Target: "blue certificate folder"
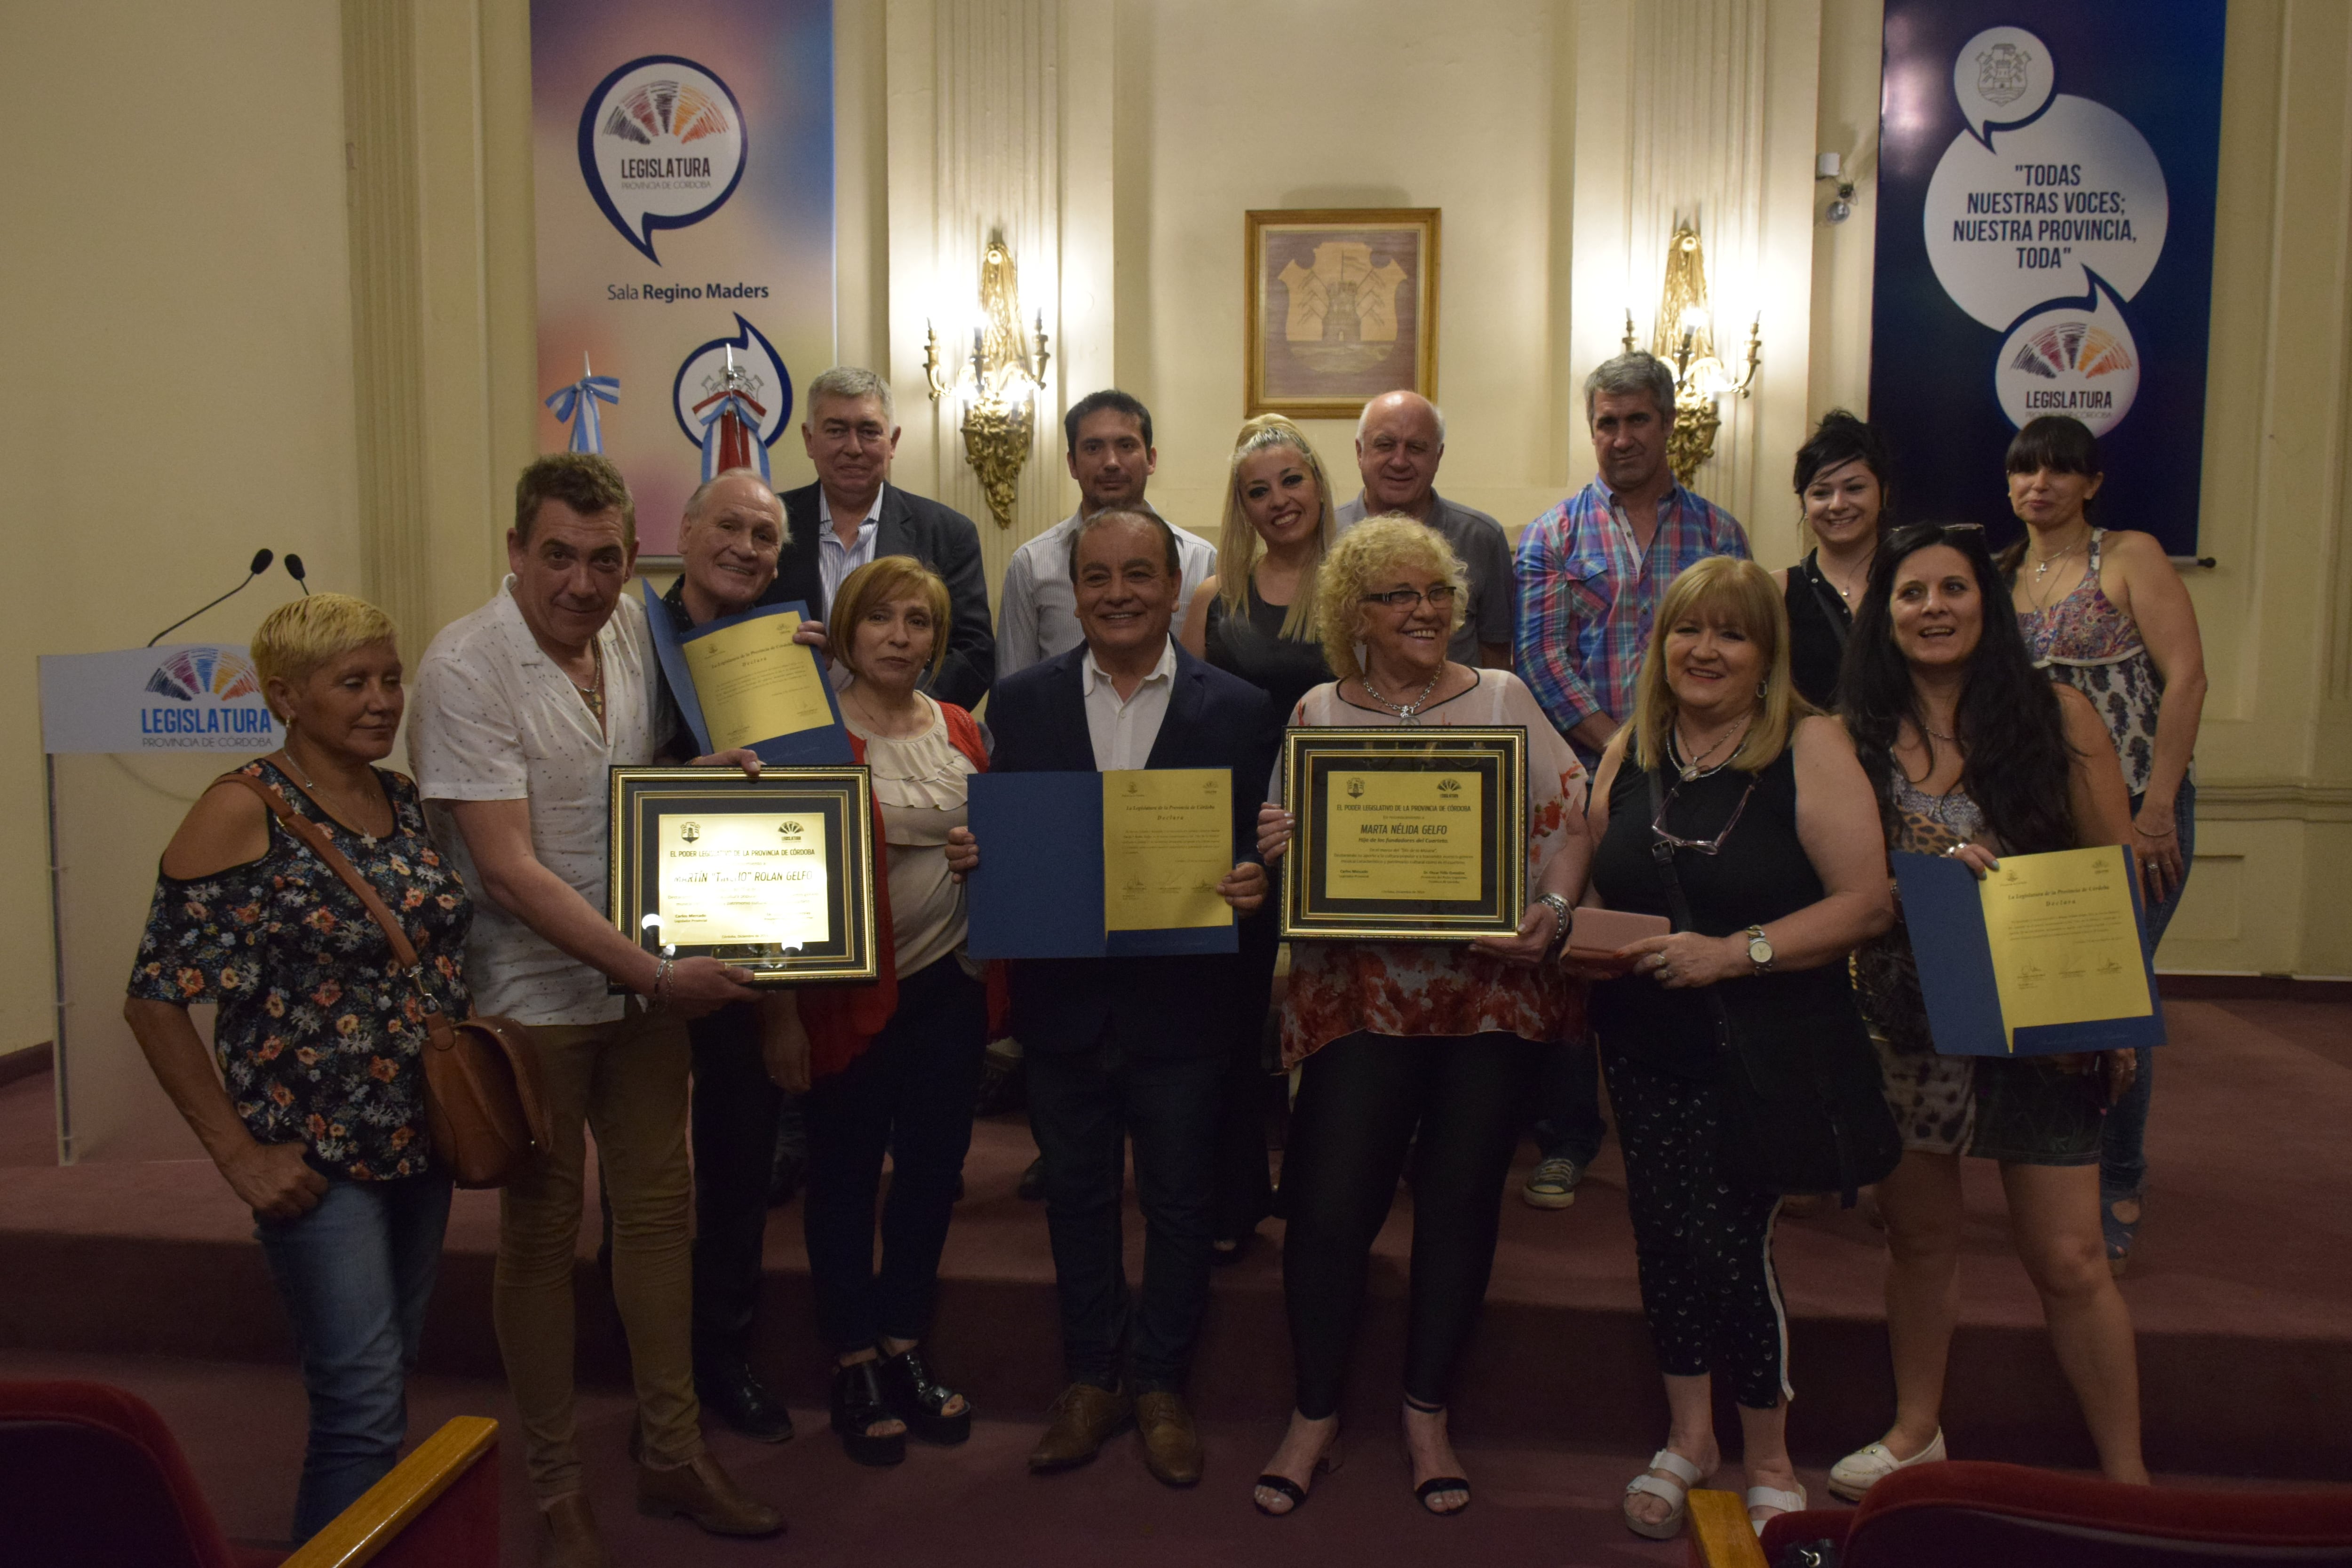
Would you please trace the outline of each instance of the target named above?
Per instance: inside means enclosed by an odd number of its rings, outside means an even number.
[[[982,863],[967,882],[970,956],[984,960],[1235,953],[1238,935],[1232,921],[1215,927],[1109,931],[1105,925],[1102,774],[1095,771],[977,773],[969,780],[969,823],[981,851]]]
[[[2150,997],[2147,1016],[2060,1025],[2021,1026],[2011,1032],[2005,1024],[1978,879],[1966,864],[1948,857],[1897,852],[1890,856],[1937,1055],[2030,1057],[2155,1046],[2165,1042],[2164,1022],[2153,970],[2142,943],[2142,967]],[[2130,882],[2136,915],[2146,929],[2136,877]]]
[[[670,691],[703,756],[714,750],[684,653],[684,644],[763,616],[794,613],[805,620],[812,618],[804,604],[798,601],[759,606],[737,616],[716,618],[682,636],[675,630],[668,608],[650,583],[641,580],[649,630]],[[751,749],[765,763],[784,766],[817,766],[848,764],[855,761],[840,715],[838,698],[828,680],[825,694],[833,713],[833,724],[755,742]]]

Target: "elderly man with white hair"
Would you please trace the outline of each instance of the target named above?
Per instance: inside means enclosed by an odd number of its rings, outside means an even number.
[[[1336,524],[1342,532],[1367,517],[1398,513],[1412,518],[1439,531],[1468,569],[1470,596],[1467,609],[1447,649],[1452,661],[1474,668],[1510,668],[1516,590],[1511,547],[1498,521],[1491,515],[1446,500],[1434,490],[1434,479],[1444,451],[1445,424],[1442,409],[1414,392],[1400,390],[1384,394],[1367,402],[1360,416],[1354,450],[1363,488],[1358,498],[1339,509]]]

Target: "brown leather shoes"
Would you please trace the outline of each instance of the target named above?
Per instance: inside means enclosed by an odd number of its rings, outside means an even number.
[[[599,1542],[590,1504],[584,1493],[572,1492],[555,1499],[541,1510],[544,1529],[536,1560],[539,1568],[609,1568],[609,1562]]]
[[[638,1467],[637,1497],[639,1511],[655,1518],[683,1515],[710,1533],[757,1538],[780,1533],[787,1527],[779,1511],[742,1492],[707,1451],[686,1466],[662,1470],[642,1464]]]
[[[1203,1451],[1190,1412],[1181,1396],[1172,1392],[1154,1391],[1136,1396],[1135,1415],[1148,1468],[1156,1479],[1171,1487],[1190,1487],[1201,1481],[1203,1467]]]
[[[1032,1473],[1048,1473],[1070,1468],[1093,1459],[1108,1438],[1123,1428],[1133,1414],[1132,1403],[1125,1393],[1076,1382],[1064,1390],[1053,1405],[1054,1421],[1027,1458]]]

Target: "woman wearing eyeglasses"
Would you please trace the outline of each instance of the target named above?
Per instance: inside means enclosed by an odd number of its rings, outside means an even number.
[[[1670,584],[1654,618],[1632,719],[1602,753],[1589,817],[1595,844],[1588,903],[1669,919],[1674,933],[1634,941],[1597,969],[1591,1010],[1622,1148],[1644,1309],[1665,1384],[1671,1424],[1666,1443],[1625,1489],[1622,1516],[1635,1534],[1666,1540],[1683,1528],[1686,1493],[1718,1468],[1710,1379],[1718,1367],[1731,1378],[1740,1419],[1750,1521],[1806,1506],[1785,1444],[1786,1325],[1769,1248],[1782,1188],[1807,1185],[1765,1157],[1748,1079],[1763,1074],[1795,1099],[1775,1098],[1770,1114],[1827,1146],[1806,1154],[1847,1192],[1878,1178],[1896,1157],[1868,1039],[1851,993],[1844,955],[1892,921],[1886,867],[1867,780],[1836,721],[1816,715],[1791,681],[1787,617],[1771,576],[1748,561],[1716,556],[1693,564]],[[1822,1083],[1843,1085],[1843,1100],[1823,1100]]]
[[[1938,1417],[1951,1333],[1962,1223],[1961,1156],[1998,1160],[2014,1247],[2040,1296],[2060,1363],[2082,1407],[2105,1475],[2143,1485],[2133,1328],[2105,1260],[2098,1198],[2102,1123],[2111,1099],[2129,1084],[2133,1053],[2013,1058],[1937,1057],[1906,931],[1900,924],[1855,955],[1864,1006],[1880,1047],[1886,1093],[1906,1145],[1900,1164],[1877,1188],[1890,1250],[1885,1295],[1897,1405],[1891,1429],[1832,1468],[1831,1489],[1853,1501],[1893,1470],[1946,1458]],[[2132,826],[2125,782],[2105,725],[2087,698],[2036,670],[1980,527],[1927,524],[1897,531],[1882,549],[1840,680],[1843,719],[1874,787],[1890,848],[1958,857],[1982,876],[2000,856],[2127,843]]]
[[[1328,553],[1316,584],[1323,651],[1339,680],[1311,689],[1290,718],[1292,726],[1526,726],[1529,886],[1535,892],[1516,936],[1465,944],[1296,941],[1283,1015],[1284,1061],[1301,1071],[1284,1166],[1285,1287],[1295,1367],[1296,1406],[1286,1436],[1256,1483],[1255,1506],[1273,1516],[1302,1507],[1317,1475],[1337,1460],[1338,1405],[1373,1241],[1386,1219],[1412,1147],[1413,1225],[1402,1421],[1416,1496],[1428,1511],[1446,1516],[1469,1506],[1470,1487],[1448,1439],[1446,1401],[1451,1374],[1486,1291],[1495,1247],[1502,1188],[1545,1043],[1581,1023],[1573,989],[1556,966],[1539,963],[1559,937],[1586,863],[1582,769],[1517,677],[1449,662],[1445,650],[1466,605],[1465,569],[1435,530],[1392,514],[1353,527]],[[1261,849],[1271,863],[1286,845],[1292,818],[1272,806],[1262,816]]]

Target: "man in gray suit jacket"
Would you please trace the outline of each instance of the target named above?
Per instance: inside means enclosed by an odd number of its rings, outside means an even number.
[[[761,603],[805,602],[814,618],[824,619],[841,582],[856,569],[882,555],[915,557],[944,579],[951,600],[948,654],[928,689],[935,698],[971,709],[986,695],[994,675],[994,645],[978,531],[971,519],[939,502],[911,494],[886,482],[899,436],[890,388],[875,372],[855,367],[834,367],[809,384],[802,434],[819,481],[782,494],[789,538],[776,581]]]

